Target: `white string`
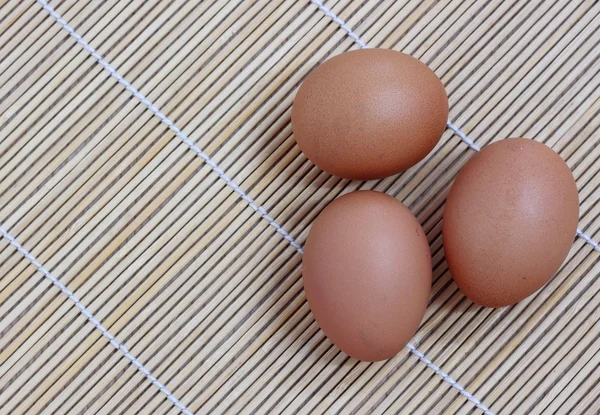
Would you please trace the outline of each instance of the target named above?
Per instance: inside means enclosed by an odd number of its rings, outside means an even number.
[[[586,241],[587,243],[591,244],[596,251],[600,252],[600,245],[589,237],[589,236],[585,234],[579,229],[577,229],[577,235]]]
[[[80,301],[78,297],[39,263],[35,257],[30,253],[11,235],[7,232],[4,228],[0,227],[0,234],[27,259],[48,279],[68,297],[88,320],[91,323],[107,338],[112,346],[123,353],[125,357],[145,375],[159,390],[165,394],[170,401],[186,415],[193,415],[193,413],[189,410],[155,377],[151,373],[136,357],[132,355],[128,349],[123,343],[119,343],[116,339],[88,310]]]
[[[490,410],[480,401],[473,395],[467,391],[466,391],[464,387],[459,384],[430,360],[422,353],[416,349],[416,347],[409,343],[406,347],[414,354],[424,363],[430,368],[444,380],[449,383],[478,408],[483,411],[485,415],[494,415],[494,413]]]
[[[334,13],[324,5],[322,1],[318,0],[311,0],[311,2],[317,6],[324,14],[340,26],[343,30],[347,32],[347,35],[355,41],[362,48],[368,48],[367,44],[361,40],[359,36],[342,20]]]
[[[470,148],[478,152],[480,151],[480,147],[475,144],[472,140],[455,125],[449,120],[447,122],[448,129],[449,128],[462,139],[462,141],[466,143]]]
[[[205,153],[199,148],[163,113],[154,105],[138,90],[129,82],[122,77],[112,66],[99,55],[95,49],[91,46],[71,27],[68,24],[45,0],[37,0],[42,6],[86,51],[90,53],[105,70],[139,100],[189,147],[193,151],[204,160],[207,165],[231,188],[256,212],[272,226],[274,227],[279,234],[301,253],[303,252],[301,245],[270,216],[268,214],[265,208],[257,204],[255,200],[244,191]]]

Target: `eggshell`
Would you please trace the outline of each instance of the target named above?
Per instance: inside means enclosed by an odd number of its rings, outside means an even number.
[[[303,261],[303,279],[306,296],[313,314],[321,328],[330,340],[348,355],[361,360],[376,361],[392,357],[406,345],[419,327],[429,299],[432,276],[431,258],[428,242],[421,226],[414,216],[403,204],[392,197],[379,192],[359,191],[342,196],[326,207],[313,224],[306,243]]]
[[[513,304],[527,297],[542,287],[556,272],[567,256],[576,234],[579,212],[578,193],[575,181],[566,163],[549,147],[529,139],[512,138],[497,142],[486,147],[478,154],[472,157],[460,172],[448,195],[443,218],[443,240],[445,253],[449,268],[454,279],[466,296],[476,303],[490,307],[501,307]]]
[[[432,70],[415,58],[397,51],[381,49],[364,49],[344,53],[326,61],[315,69],[302,84],[293,103],[292,114],[292,125],[295,139],[303,152],[312,162],[329,173],[346,178],[366,180],[386,177],[403,171],[420,161],[435,147],[445,129],[448,116],[448,99],[442,83]]]

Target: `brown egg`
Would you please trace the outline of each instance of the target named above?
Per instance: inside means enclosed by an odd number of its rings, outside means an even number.
[[[431,258],[428,242],[421,226],[412,213],[400,202],[390,196],[375,191],[359,191],[342,196],[326,207],[313,224],[305,246],[303,262],[303,279],[306,296],[313,314],[321,328],[330,340],[348,355],[361,360],[376,361],[387,359],[399,352],[409,341],[419,327],[429,299],[432,276]]]
[[[542,287],[557,271],[567,256],[576,234],[579,210],[578,193],[575,181],[566,163],[549,147],[529,139],[512,138],[497,142],[486,147],[478,154],[472,157],[459,174],[448,195],[443,218],[443,240],[446,257],[450,271],[457,284],[467,297],[476,303],[490,307],[501,307],[511,305],[527,297]]]
[[[432,70],[415,58],[397,51],[381,49],[364,49],[345,53],[328,60],[314,70],[302,84],[293,103],[292,114],[292,125],[295,138],[300,148],[311,161],[327,172],[345,178],[366,180],[386,177],[403,171],[419,162],[435,147],[445,129],[448,116],[448,99],[442,83]]]

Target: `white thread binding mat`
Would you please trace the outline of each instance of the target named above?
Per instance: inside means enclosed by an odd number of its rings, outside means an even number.
[[[0,0],[0,414],[281,414],[600,414],[600,74],[600,1],[487,1],[147,0]],[[443,205],[456,173],[478,149],[505,137],[527,137],[546,143],[565,159],[577,181],[580,204],[579,230],[566,262],[545,287],[515,306],[499,309],[481,308],[464,297],[453,281],[444,258],[441,236]],[[431,299],[421,326],[411,343],[393,359],[377,363],[358,362],[332,345],[314,321],[304,295],[301,277],[302,248],[314,218],[331,200],[357,189],[375,189],[398,198],[417,216],[428,236],[434,264]],[[349,181],[326,174],[306,159],[295,143],[290,122],[291,105],[300,83],[319,63],[342,52],[367,47],[393,48],[423,60],[441,78],[449,95],[450,117],[447,130],[433,152],[407,172],[377,181]]]

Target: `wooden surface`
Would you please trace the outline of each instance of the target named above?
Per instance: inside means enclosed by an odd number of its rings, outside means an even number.
[[[169,127],[113,76],[35,0],[1,0],[0,5],[0,225],[17,243],[0,237],[0,413],[175,414],[181,410],[89,320],[75,303],[43,271],[61,281],[99,322],[190,412],[197,413],[482,413],[472,401],[407,348],[386,363],[362,363],[349,358],[328,342],[311,316],[301,285],[301,254]],[[367,183],[341,180],[316,169],[300,152],[291,134],[290,109],[297,88],[313,67],[331,56],[360,47],[310,0],[153,1],[52,0],[49,5],[125,79],[163,113],[301,245],[318,211],[339,195],[359,188],[381,190],[397,197],[415,213],[427,232],[434,260],[434,281],[430,306],[412,345],[495,414],[597,414],[600,407],[600,252],[578,237],[563,267],[544,289],[516,306],[498,310],[476,307],[457,290],[445,264],[440,232],[444,201],[455,174],[474,152],[449,129],[426,160],[401,175]],[[580,192],[580,230],[600,242],[600,3],[596,1],[328,1],[324,3],[372,47],[392,48],[414,55],[434,69],[446,86],[450,100],[450,119],[479,146],[507,137],[524,136],[544,142],[561,154],[573,171]]]

